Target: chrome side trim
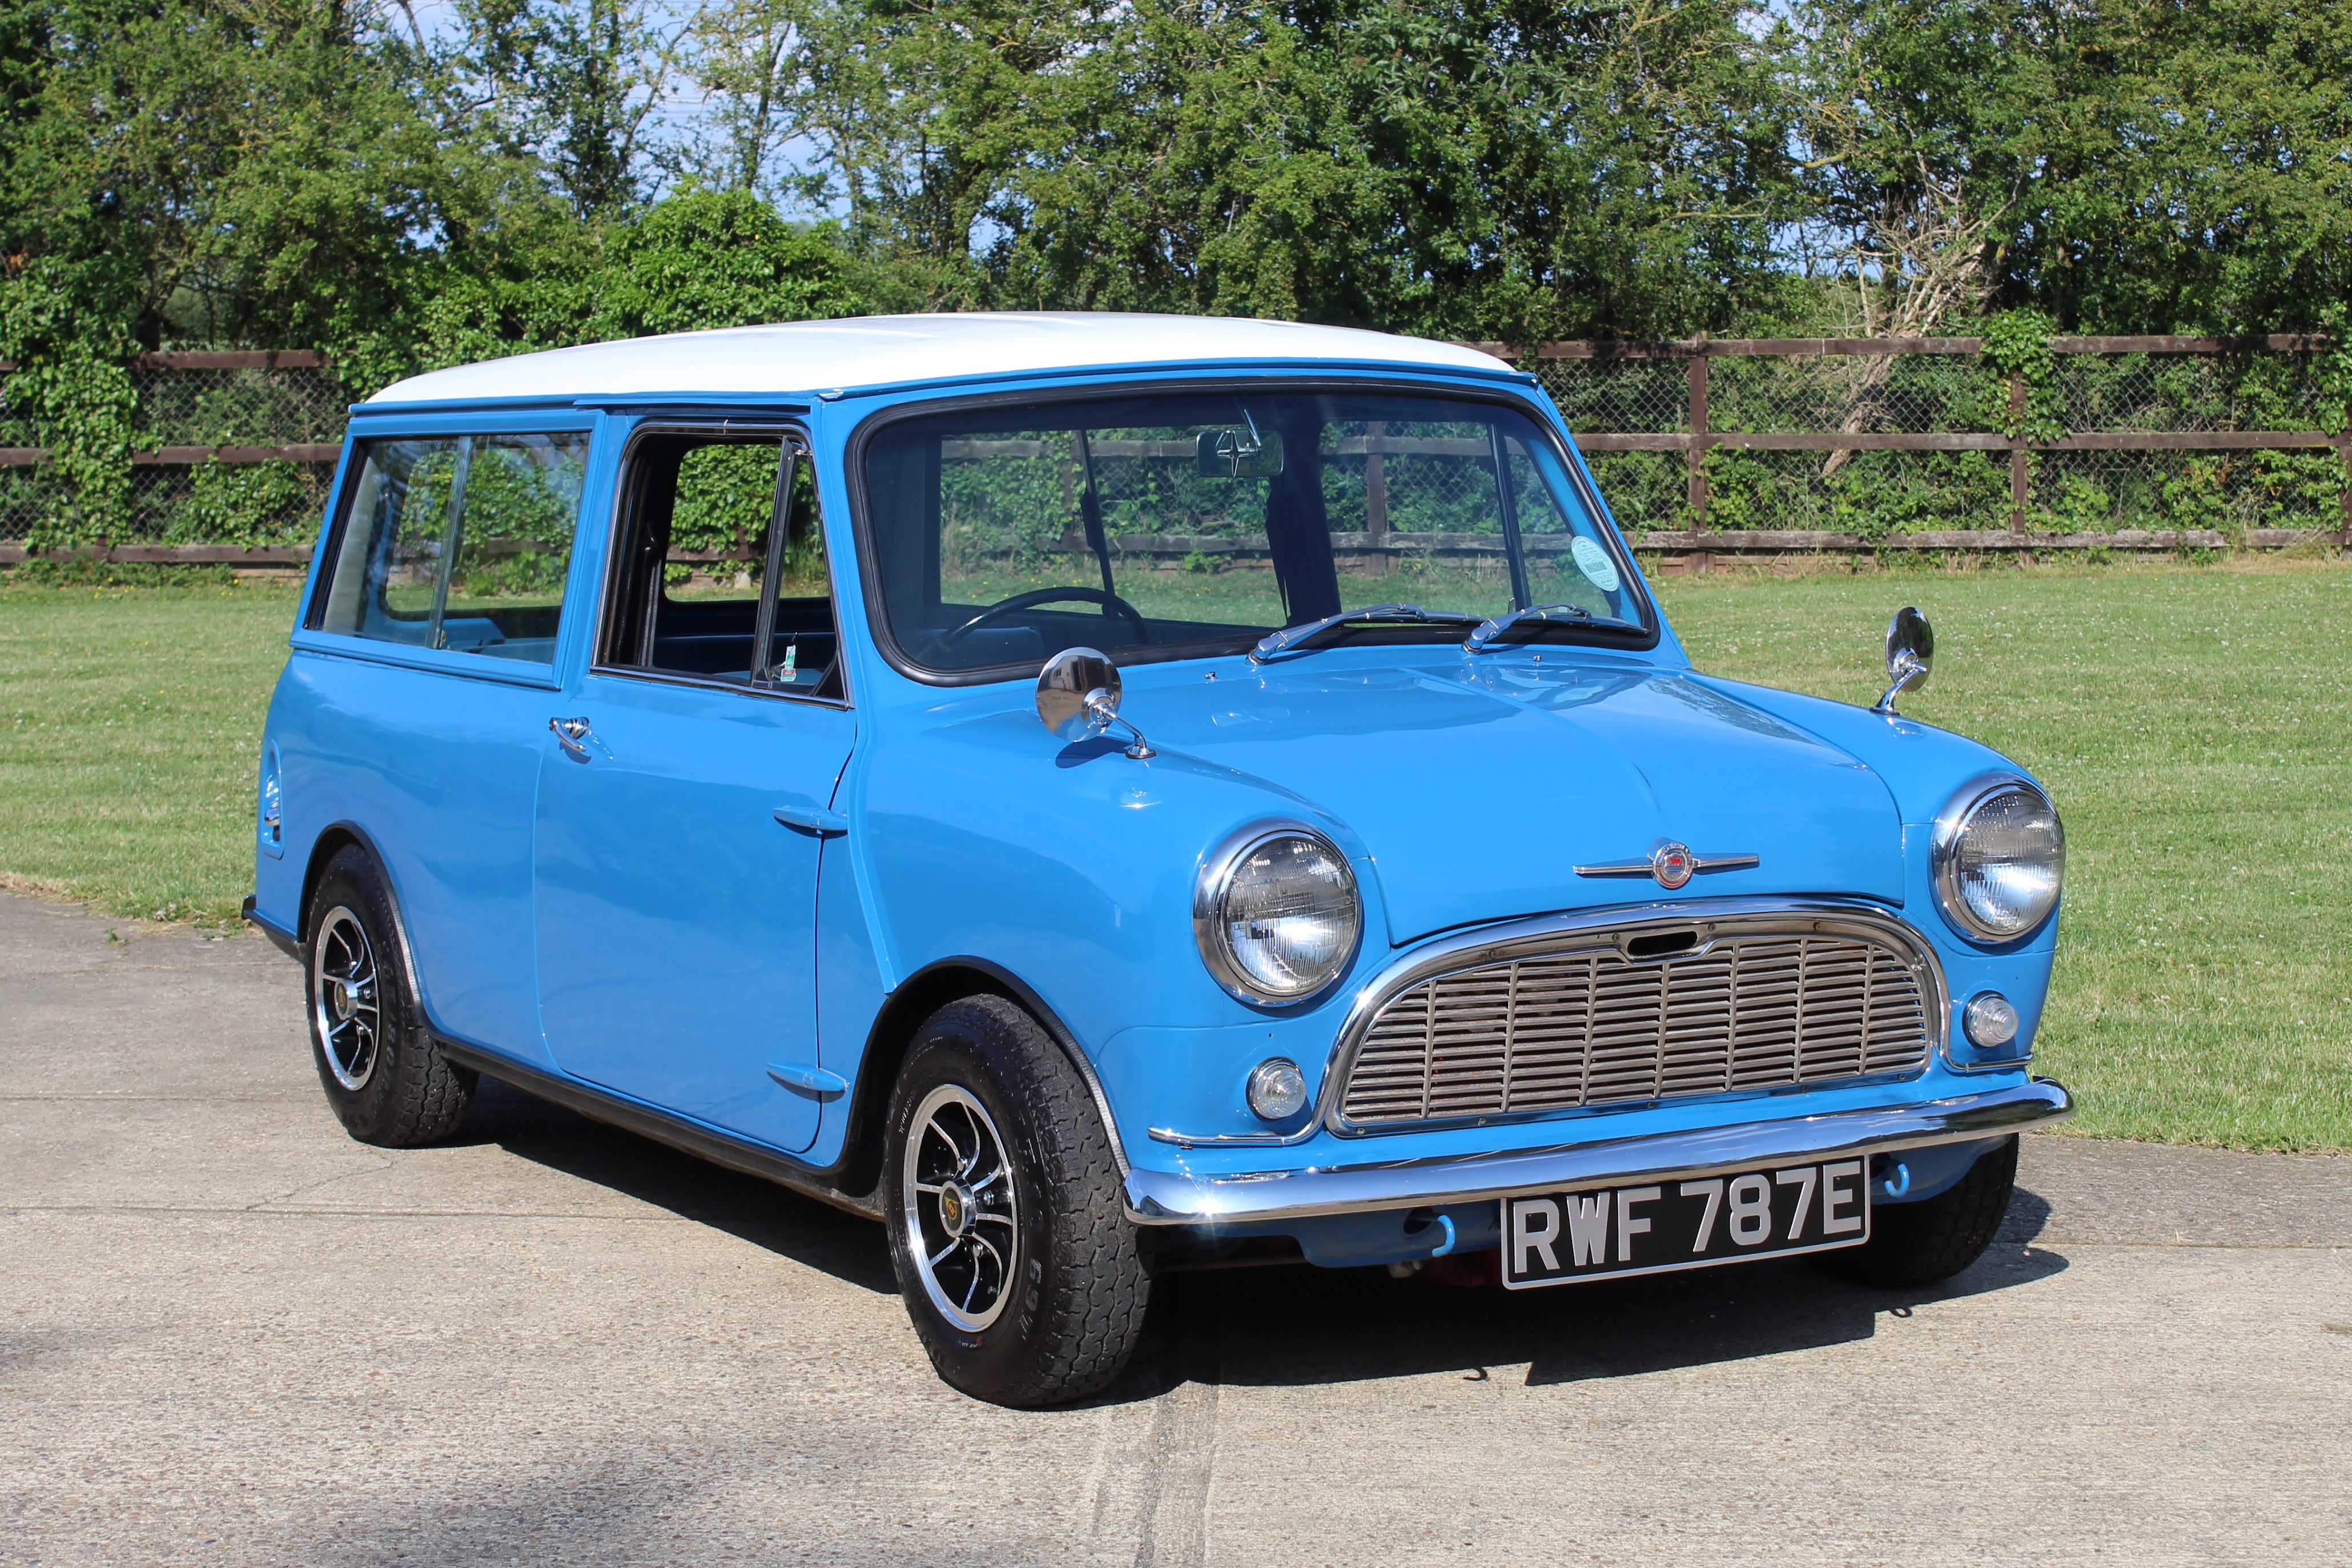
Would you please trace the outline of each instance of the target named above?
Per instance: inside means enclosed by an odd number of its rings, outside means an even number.
[[[1137,1170],[1126,1178],[1126,1210],[1134,1224],[1164,1226],[1267,1221],[1486,1201],[1599,1183],[1643,1182],[1673,1174],[1697,1174],[1788,1161],[1816,1161],[2000,1136],[2063,1120],[2075,1109],[2067,1090],[2053,1080],[2037,1079],[1983,1092],[1909,1106],[1865,1109],[1693,1131],[1490,1153],[1217,1176]]]
[[[1183,1148],[1246,1145],[1261,1146],[1287,1144],[1300,1141],[1297,1135],[1272,1132],[1189,1134],[1171,1128],[1153,1126],[1147,1128],[1147,1133],[1152,1140]]]

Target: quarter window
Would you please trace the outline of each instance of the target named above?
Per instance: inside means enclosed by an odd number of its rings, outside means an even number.
[[[585,431],[420,437],[364,442],[362,458],[311,624],[315,629],[392,643],[434,647],[543,665],[552,662],[590,441]]]

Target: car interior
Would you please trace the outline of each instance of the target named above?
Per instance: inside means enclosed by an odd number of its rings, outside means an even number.
[[[624,502],[598,664],[829,699],[842,697],[837,635],[808,463],[788,431],[659,429],[641,434],[629,447],[623,484]],[[771,626],[765,658],[755,657],[763,612]]]

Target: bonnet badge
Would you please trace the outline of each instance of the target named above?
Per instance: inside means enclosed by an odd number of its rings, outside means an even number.
[[[1644,858],[1573,867],[1576,875],[1589,878],[1650,877],[1666,890],[1681,889],[1697,874],[1755,868],[1761,861],[1755,854],[1696,854],[1684,844],[1675,840],[1660,840]]]

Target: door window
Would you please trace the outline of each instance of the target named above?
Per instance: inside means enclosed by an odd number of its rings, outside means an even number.
[[[784,430],[744,431],[740,426],[719,430],[662,429],[641,434],[630,447],[612,586],[598,663],[603,667],[834,700],[843,695],[832,592],[811,468],[797,434]]]
[[[586,431],[423,437],[367,441],[310,625],[315,630],[540,664],[551,664],[590,444]]]

